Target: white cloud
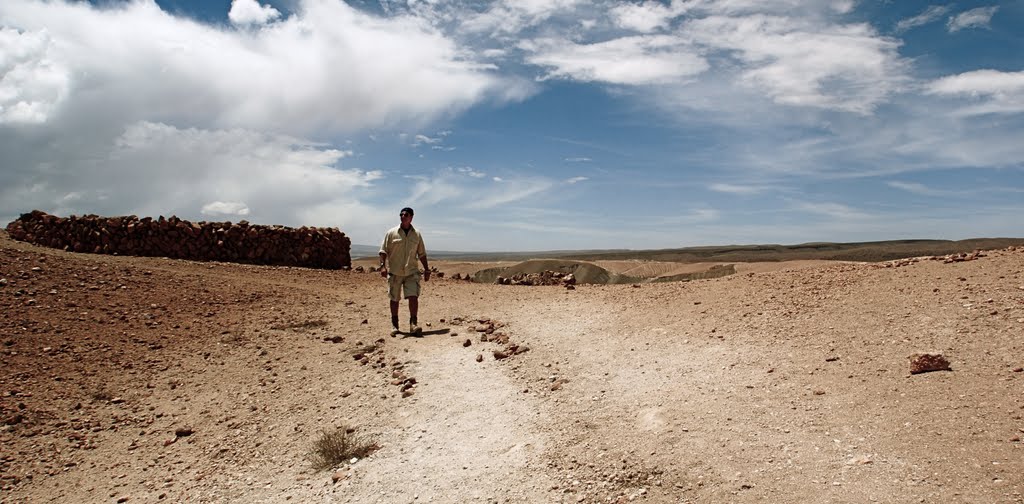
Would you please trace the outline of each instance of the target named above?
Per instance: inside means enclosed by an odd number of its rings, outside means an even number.
[[[424,134],[417,134],[413,136],[413,139],[410,145],[413,147],[417,147],[425,145],[431,146],[432,150],[454,151],[455,147],[446,147],[440,144],[444,143],[445,138],[451,135],[451,131],[447,130],[437,132],[436,136],[432,137]],[[404,133],[399,135],[402,141],[406,141],[409,135]]]
[[[46,122],[54,111],[67,97],[70,79],[66,67],[53,60],[53,55],[56,51],[54,41],[46,30],[31,32],[22,32],[16,29],[0,26],[0,124],[36,124]]]
[[[632,36],[591,44],[579,44],[565,39],[538,39],[521,42],[519,47],[528,53],[525,60],[532,64],[551,68],[545,78],[566,78],[581,81],[595,81],[616,84],[643,85],[684,81],[706,70],[709,66],[704,59],[688,51],[678,38],[669,36]]]
[[[881,36],[868,24],[824,25],[812,20],[760,15],[742,17],[712,16],[687,22],[685,32],[695,44],[704,45],[714,50],[725,50],[736,57],[742,65],[739,74],[742,82],[751,87],[762,90],[779,103],[868,114],[901,88],[906,81],[906,64],[898,54],[899,41]]]
[[[796,209],[809,213],[822,215],[839,220],[850,220],[865,219],[870,217],[870,215],[861,211],[844,204],[831,202],[804,202],[796,204]]]
[[[470,32],[504,34],[515,34],[527,28],[535,26],[562,12],[570,11],[582,0],[499,0],[490,5],[488,9],[482,12],[464,13],[460,15],[462,29]]]
[[[218,216],[222,215],[241,216],[249,215],[250,211],[247,205],[243,202],[230,202],[214,201],[202,206],[201,213],[205,215],[211,215]]]
[[[339,168],[338,164],[351,153],[291,138],[238,129],[230,130],[181,129],[161,123],[137,122],[115,137],[108,138],[104,147],[92,152],[93,159],[86,161],[73,158],[69,163],[55,156],[48,166],[35,169],[45,171],[45,177],[0,172],[0,214],[15,214],[27,208],[39,208],[56,214],[95,213],[106,215],[175,215],[195,219],[213,213],[244,215],[245,207],[254,222],[293,225],[338,225],[337,220],[348,216],[321,216],[315,223],[300,218],[307,207],[355,199],[355,190],[369,187],[382,176],[381,172]]]
[[[485,174],[470,167],[449,167],[429,176],[415,176],[412,191],[406,200],[419,202],[416,204],[429,206],[443,203],[445,208],[474,209],[473,210],[495,208],[524,200],[544,192],[556,186],[555,182],[547,178],[526,176],[509,179],[495,176],[488,181]]]
[[[750,95],[761,95],[784,105],[869,114],[907,84],[907,61],[899,56],[900,40],[882,36],[867,23],[842,23],[840,19],[853,11],[853,0],[818,1],[804,0],[691,0],[591,3],[568,0],[547,3],[497,1],[481,9],[478,5],[444,1],[416,2],[410,10],[472,47],[475,54],[499,48],[502,68],[517,68],[522,62],[544,68],[541,79],[563,79],[627,86],[680,87],[703,81],[733,87],[733,81],[748,87]]]
[[[480,172],[470,167],[461,167],[456,169],[457,172],[462,173],[471,177],[478,178],[482,178],[486,177],[486,173]]]
[[[928,87],[929,92],[937,94],[999,95],[1004,94],[1015,94],[1024,92],[1024,71],[1016,72],[1005,72],[993,70],[978,70],[945,77],[932,82]]]
[[[103,115],[106,120],[128,122],[143,119],[181,125],[213,128],[242,127],[300,134],[341,132],[406,123],[423,124],[489,98],[523,97],[531,91],[518,80],[503,81],[488,66],[477,63],[452,40],[420,20],[408,16],[381,18],[362,13],[337,0],[300,0],[294,15],[254,31],[203,24],[163,12],[155,2],[133,2],[100,8],[82,2],[7,0],[0,3],[5,54],[22,55],[13,62],[18,72],[5,74],[4,113],[51,120],[56,113]],[[9,112],[19,105],[27,111]],[[16,44],[20,51],[8,52]]]
[[[745,195],[756,194],[763,192],[766,188],[759,186],[743,185],[739,185],[723,183],[714,183],[709,186],[709,189],[716,192]]]
[[[930,23],[942,17],[950,10],[949,6],[943,5],[933,5],[928,7],[918,15],[908,18],[900,20],[895,27],[897,32],[901,32]]]
[[[572,157],[563,159],[567,162],[588,162],[592,161],[592,159],[588,157]]]
[[[915,194],[927,196],[950,197],[959,195],[960,194],[953,191],[940,190],[931,188],[923,184],[910,182],[894,181],[888,181],[885,185],[898,189]]]
[[[853,0],[833,0],[831,3],[831,7],[836,13],[843,14],[847,14],[853,11],[856,2]]]
[[[944,77],[930,83],[926,88],[926,93],[934,95],[955,96],[964,96],[974,100],[962,107],[957,112],[961,115],[1014,114],[1024,112],[1024,71],[1016,72],[1003,72],[995,70],[977,70]]]
[[[231,6],[228,15],[230,21],[235,24],[240,25],[262,25],[280,17],[281,13],[276,9],[269,5],[265,5],[261,6],[256,0],[232,0]]]
[[[649,33],[666,27],[671,19],[679,14],[672,6],[653,1],[647,1],[639,4],[629,3],[617,5],[610,10],[610,15],[615,24],[620,27],[645,33]]]
[[[576,176],[578,177],[573,177],[568,179],[564,182],[571,185],[580,182],[584,181],[589,180],[589,178],[584,176]]]
[[[988,7],[980,7],[966,11],[950,18],[947,25],[948,31],[952,33],[963,29],[976,28],[988,28],[992,17],[998,9],[998,6],[990,6]]]
[[[550,180],[539,178],[526,178],[522,179],[504,180],[500,184],[490,187],[483,191],[472,195],[473,197],[465,206],[471,209],[488,209],[521,201],[542,193],[554,187],[554,183]]]
[[[444,140],[440,137],[431,137],[421,134],[416,134],[411,145],[414,146],[418,146],[426,144],[430,145],[439,143]]]

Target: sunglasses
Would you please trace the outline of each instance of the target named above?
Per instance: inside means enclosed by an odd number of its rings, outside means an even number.
[[[405,217],[410,217],[413,215],[405,213],[400,213],[400,217],[404,218]]]

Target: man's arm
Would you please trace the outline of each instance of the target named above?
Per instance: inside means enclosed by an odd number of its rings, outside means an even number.
[[[379,251],[380,263],[380,271],[382,277],[386,277],[388,273],[387,270],[386,263],[389,248],[389,244],[390,232],[386,233]]]
[[[423,241],[421,235],[417,246],[417,250],[416,252],[419,258],[424,270],[424,281],[429,281],[430,271]]]

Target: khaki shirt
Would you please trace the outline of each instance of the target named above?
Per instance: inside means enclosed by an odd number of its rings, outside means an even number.
[[[388,231],[385,236],[379,253],[386,253],[388,272],[396,276],[406,276],[420,273],[417,261],[419,257],[425,257],[426,253],[422,238],[418,231],[412,226],[407,233],[401,230],[399,225]]]

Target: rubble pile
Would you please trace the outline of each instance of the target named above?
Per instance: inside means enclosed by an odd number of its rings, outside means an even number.
[[[498,276],[494,283],[502,285],[523,285],[534,286],[557,285],[570,286],[575,285],[576,281],[575,276],[571,273],[565,273],[550,270],[537,273],[521,273],[508,277]]]
[[[969,253],[964,252],[937,256],[924,256],[905,258],[888,261],[881,264],[882,267],[888,268],[908,266],[923,261],[941,261],[946,264],[957,262],[973,261],[980,258],[986,257],[985,253],[976,250]],[[1007,250],[1013,250],[1012,246]]]
[[[329,269],[349,268],[351,240],[337,228],[325,228],[252,225],[247,222],[191,222],[174,217],[140,218],[134,216],[106,217],[90,215],[61,218],[37,210],[23,215],[7,225],[7,231],[13,239],[68,251],[99,254],[164,257],[205,261],[219,261],[269,265],[296,266]]]

